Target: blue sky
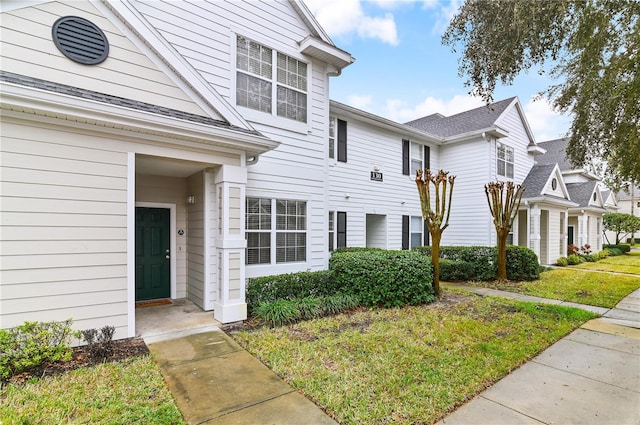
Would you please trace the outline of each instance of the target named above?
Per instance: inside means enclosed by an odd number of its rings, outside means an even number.
[[[304,0],[307,5],[337,46],[347,51],[356,58],[356,62],[345,69],[340,77],[331,77],[330,95],[332,99],[383,117],[400,122],[404,122],[437,112],[450,115],[483,105],[481,99],[468,97],[469,88],[464,85],[465,79],[458,75],[459,53],[453,53],[450,48],[441,44],[441,37],[450,19],[463,1],[457,0]],[[517,95],[524,108],[528,122],[538,142],[564,136],[570,126],[570,116],[555,113],[544,99],[534,101],[538,93],[554,82],[534,70],[519,76],[511,86],[498,86],[494,94],[494,101]]]

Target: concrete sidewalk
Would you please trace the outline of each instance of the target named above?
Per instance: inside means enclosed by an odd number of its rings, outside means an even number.
[[[190,424],[335,424],[335,422],[313,403],[297,392],[258,360],[242,348],[221,330],[197,329],[192,333],[185,331],[145,339],[151,353],[161,369],[168,386],[185,420]]]
[[[605,311],[602,318],[592,320],[562,339],[442,420],[439,425],[486,424],[496,425],[507,424],[599,424],[640,425],[640,289],[624,298],[615,308]],[[491,290],[491,295],[505,296],[499,291]],[[507,292],[509,298],[519,298]]]

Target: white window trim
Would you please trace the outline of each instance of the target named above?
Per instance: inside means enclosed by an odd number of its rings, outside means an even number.
[[[333,210],[329,210],[327,214],[327,237],[328,243],[327,248],[327,252],[334,252],[337,248],[337,211]],[[330,229],[329,224],[329,214],[332,214],[333,220],[333,229]],[[333,242],[333,250],[329,249],[331,245],[330,242]],[[329,234],[332,233],[332,235]]]
[[[298,196],[297,194],[265,191],[251,191],[247,190],[245,194],[246,198],[267,198],[272,200],[272,209],[274,200],[293,200],[305,202],[307,207],[306,222],[306,261],[300,262],[275,263],[275,239],[276,230],[272,229],[271,253],[273,262],[262,264],[245,264],[245,277],[250,278],[268,275],[297,272],[308,270],[310,266],[311,256],[311,210],[311,198]],[[246,215],[243,218],[243,226],[245,227]]]
[[[330,115],[328,124],[327,129],[327,144],[326,155],[329,166],[334,166],[337,164],[338,142],[338,118],[334,115]],[[329,155],[329,147],[331,138],[333,141],[334,146],[333,159]],[[330,135],[330,131],[331,121],[335,122],[334,123],[334,132],[333,139]]]
[[[409,250],[413,249],[412,242],[412,236],[413,234],[417,234],[419,232],[414,232],[412,229],[412,224],[414,220],[414,218],[418,218],[420,221],[420,235],[419,244],[416,246],[422,246],[424,241],[424,233],[425,231],[424,220],[423,216],[411,215],[409,217]]]
[[[271,40],[266,39],[262,36],[258,34],[243,28],[232,28],[230,36],[230,70],[231,74],[230,79],[230,99],[232,104],[242,115],[247,121],[254,122],[273,127],[280,128],[299,133],[305,134],[310,133],[312,128],[311,123],[312,103],[311,99],[312,93],[312,62],[305,58],[299,53]],[[273,106],[270,114],[238,105],[236,96],[237,84],[237,35],[245,37],[272,49],[274,57],[276,60],[276,72],[272,79],[272,96],[277,97],[277,52],[279,52],[303,62],[307,65],[307,88],[306,92],[307,98],[307,119],[305,123],[277,115],[277,106]]]
[[[495,158],[496,176],[504,178],[510,180],[514,180],[515,176],[515,149],[511,146],[501,142],[496,141],[495,150]],[[513,160],[514,161],[510,163],[513,165],[513,176],[507,176],[507,168],[506,166],[509,162],[505,159],[500,159],[498,155],[498,151],[500,146],[504,146],[508,150],[512,151]],[[505,174],[500,174],[498,170],[498,161],[503,161],[505,164]]]

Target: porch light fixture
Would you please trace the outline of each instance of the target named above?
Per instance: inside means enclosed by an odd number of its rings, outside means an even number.
[[[195,196],[193,195],[189,195],[186,200],[187,202],[187,204],[195,204]]]

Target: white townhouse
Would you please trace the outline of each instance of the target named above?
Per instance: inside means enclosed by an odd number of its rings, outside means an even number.
[[[633,215],[639,217],[640,217],[640,187],[630,185],[625,189],[621,190],[616,193],[611,192],[607,194],[608,196],[604,198],[607,202],[606,206],[609,212],[615,212]],[[611,244],[615,244],[615,233],[610,231],[606,231],[604,236],[605,238],[605,243]],[[620,236],[623,238],[622,242],[626,243],[630,242],[631,234]],[[640,235],[637,231],[634,235],[636,240],[640,239]]]
[[[117,338],[135,336],[135,302],[158,298],[187,298],[225,323],[246,319],[245,283],[248,276],[325,268],[327,261],[326,157],[329,122],[329,80],[355,59],[334,45],[302,2],[296,0],[251,2],[221,1],[171,2],[127,0],[21,1],[3,1],[0,28],[2,131],[0,150],[0,327],[9,328],[24,322],[72,319],[78,329],[115,325]]]

